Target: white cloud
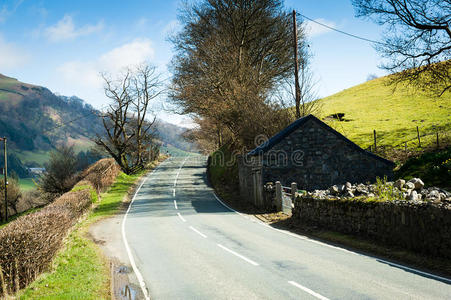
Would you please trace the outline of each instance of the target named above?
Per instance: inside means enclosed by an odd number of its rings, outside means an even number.
[[[136,40],[113,49],[105,53],[92,61],[70,61],[63,64],[58,68],[58,71],[66,82],[83,89],[87,88],[92,89],[101,90],[103,83],[100,73],[105,72],[112,74],[114,76],[124,69],[154,59],[154,51],[150,39],[136,39]]]
[[[305,25],[307,35],[310,37],[315,37],[329,32],[333,30],[314,22],[308,20],[307,22],[306,20],[306,27]],[[333,28],[336,28],[336,24],[334,22],[330,21],[320,18],[316,19],[315,20],[315,21],[326,25]]]
[[[45,36],[52,42],[57,42],[67,40],[71,40],[81,36],[85,36],[101,31],[104,27],[103,21],[99,21],[96,25],[85,25],[81,27],[77,28],[74,24],[72,17],[68,15],[66,15],[54,25],[46,28],[44,31]]]
[[[126,67],[133,66],[152,59],[154,58],[154,50],[151,43],[149,39],[137,39],[130,43],[125,44],[110,51],[104,54],[100,57],[98,62],[100,67],[108,72],[115,73]]]
[[[23,65],[27,62],[29,57],[28,54],[23,51],[15,45],[4,40],[0,34],[0,69],[12,69]]]

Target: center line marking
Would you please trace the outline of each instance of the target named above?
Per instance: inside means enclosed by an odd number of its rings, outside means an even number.
[[[177,212],[178,217],[184,222],[186,222],[186,221],[179,212],[178,214]]]
[[[208,237],[193,227],[191,226],[189,226],[189,228],[204,238],[206,238]]]
[[[190,156],[187,156],[180,166],[176,175],[176,178],[175,178],[173,186],[176,187],[178,178],[180,174],[180,172],[186,161],[189,157]]]
[[[176,193],[174,188],[173,190],[172,188],[173,196],[174,197],[175,197],[175,193]]]
[[[241,255],[234,251],[227,248],[220,244],[218,244],[216,245],[228,252],[242,259],[255,266],[258,266],[259,264]]]
[[[315,297],[322,300],[329,300],[328,298],[321,295],[299,284],[293,281],[289,281],[287,282],[294,286],[300,289],[301,289],[306,292]]]
[[[175,209],[178,209],[177,203],[175,199],[174,202]]]

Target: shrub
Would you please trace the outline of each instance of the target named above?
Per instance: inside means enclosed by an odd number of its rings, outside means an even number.
[[[102,192],[108,187],[113,184],[116,178],[120,171],[120,168],[117,164],[114,159],[110,158],[100,160],[88,168],[81,173],[80,178],[88,182],[95,188],[98,193]]]
[[[0,264],[4,281],[1,285],[0,295],[16,292],[18,289],[23,288],[35,279],[37,275],[45,271],[50,267],[53,257],[60,248],[64,238],[71,227],[78,219],[91,206],[92,200],[90,188],[78,191],[70,192],[65,194],[46,207],[35,213],[23,216],[12,222],[0,230]]]
[[[401,192],[395,189],[393,185],[387,183],[387,178],[385,175],[383,179],[381,179],[378,177],[376,178],[375,193],[378,198],[378,199],[386,201],[392,201],[402,199],[404,198]]]
[[[17,213],[17,204],[21,196],[21,192],[20,187],[17,180],[12,178],[8,178],[7,195],[8,211],[8,215],[12,215]],[[0,215],[4,217],[4,207],[5,203],[4,199],[4,179],[0,179]]]
[[[64,238],[70,229],[85,212],[89,210],[91,204],[97,200],[97,191],[104,190],[113,183],[120,169],[113,159],[103,159],[88,168],[78,178],[84,178],[71,191],[64,194],[38,212],[22,216],[0,229],[0,297],[14,293],[19,289],[23,288],[36,279],[39,274],[48,270],[57,251],[61,248]],[[41,198],[47,194],[39,194]],[[31,198],[36,194],[30,194]]]
[[[41,207],[49,203],[53,200],[54,200],[54,195],[49,194],[43,192],[38,189],[34,189],[28,191],[22,192],[22,196],[19,199],[17,203],[17,213],[21,213],[33,208],[40,207]]]
[[[77,163],[77,159],[73,147],[61,146],[51,153],[49,162],[45,165],[46,171],[41,177],[40,180],[39,185],[42,190],[48,193],[56,194],[60,195],[70,190],[74,186],[77,181],[75,177]]]

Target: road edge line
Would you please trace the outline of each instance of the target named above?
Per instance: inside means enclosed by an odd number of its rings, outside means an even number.
[[[451,279],[430,273],[396,263],[383,259],[379,257],[370,255],[366,255],[340,247],[327,244],[323,242],[315,240],[305,236],[302,236],[298,234],[275,228],[257,219],[255,220],[250,219],[248,216],[235,210],[229,206],[219,199],[213,188],[212,190],[213,196],[226,208],[251,221],[259,224],[268,228],[292,237],[309,242],[315,243],[319,245],[323,246],[351,254],[375,259],[383,263],[397,267],[404,270],[410,271],[419,275],[430,277],[434,278],[434,279],[447,282],[449,284],[451,283]]]
[[[146,286],[143,277],[141,273],[137,267],[133,256],[130,249],[126,236],[125,231],[125,223],[129,212],[135,199],[137,194],[140,190],[143,185],[151,175],[155,173],[155,172],[161,165],[158,166],[144,178],[139,186],[136,190],[132,199],[123,218],[121,226],[122,238],[130,263],[140,285],[142,291],[146,300],[150,300]]]
[[[317,293],[310,289],[294,281],[288,281],[288,283],[300,289],[317,298],[323,300],[328,300],[330,299],[326,297],[318,293]]]

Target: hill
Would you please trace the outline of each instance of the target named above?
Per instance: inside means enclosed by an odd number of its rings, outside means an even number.
[[[76,151],[85,151],[94,145],[91,140],[96,133],[104,130],[100,120],[97,116],[99,112],[81,99],[74,96],[70,97],[56,95],[46,88],[25,83],[13,78],[0,74],[0,122],[0,136],[6,136],[8,140],[9,151],[15,161],[20,165],[20,161],[27,166],[42,166],[48,159],[49,152],[60,144],[69,144],[74,145]],[[181,135],[184,129],[160,120],[157,124],[157,131],[163,144],[172,152],[189,151],[194,151],[194,146],[184,141]]]
[[[431,135],[427,139],[435,139],[435,134],[438,130],[441,137],[445,135],[450,135],[451,125],[451,93],[447,92],[441,98],[433,98],[422,92],[416,91],[406,86],[399,85],[395,90],[393,86],[388,85],[389,77],[382,77],[364,83],[319,100],[322,110],[318,116],[335,129],[365,149],[373,144],[373,130],[377,130],[377,145],[395,146],[408,141],[411,147],[416,143],[417,131],[416,127],[419,127],[420,135]]]

